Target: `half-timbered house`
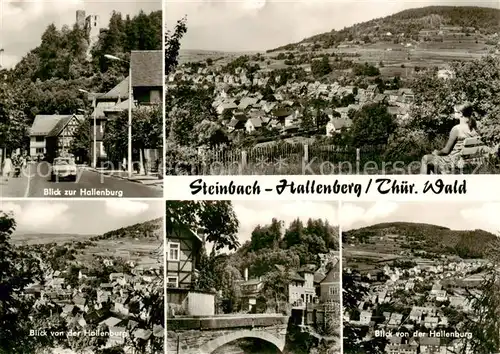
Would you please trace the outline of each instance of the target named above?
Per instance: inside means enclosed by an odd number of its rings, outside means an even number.
[[[46,137],[46,155],[49,161],[56,157],[64,155],[70,152],[71,144],[80,125],[84,120],[83,115],[73,115],[61,116],[53,127],[48,133]],[[85,156],[75,156],[77,161],[82,160]]]
[[[215,307],[214,294],[195,290],[194,287],[200,256],[204,241],[204,238],[201,233],[196,233],[187,227],[180,225],[176,225],[171,231],[167,233],[165,250],[166,254],[167,288],[167,302],[169,309],[169,315],[185,314],[194,315],[213,315],[215,312]]]
[[[178,226],[172,230],[171,234],[167,234],[166,256],[167,284],[167,288],[176,288],[191,289],[193,286],[201,248],[203,245],[203,237],[186,227]]]

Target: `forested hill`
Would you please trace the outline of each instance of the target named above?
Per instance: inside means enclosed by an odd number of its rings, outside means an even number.
[[[92,59],[88,58],[88,40],[86,32],[75,25],[58,28],[53,24],[48,24],[40,39],[39,45],[26,54],[14,69],[1,71],[0,80],[7,84],[0,85],[0,145],[9,149],[19,148],[21,141],[25,149],[29,145],[28,130],[37,114],[73,114],[81,110],[89,112],[91,108],[87,95],[78,90],[82,89],[91,92],[107,92],[127,76],[128,67],[121,62],[105,60],[104,54],[110,54],[127,60],[131,50],[162,50],[162,15],[161,10],[147,14],[142,12],[132,17],[123,17],[118,11],[112,14],[107,29],[102,30],[98,40],[91,49]]]
[[[317,267],[321,265],[320,255],[338,250],[338,228],[321,219],[311,219],[306,222],[296,219],[287,228],[281,220],[273,219],[269,225],[257,225],[252,232],[250,241],[246,242],[234,253],[229,256],[226,263],[233,266],[243,274],[244,269],[248,268],[251,276],[262,276],[275,270],[275,265],[281,265],[295,269],[308,264],[313,264]]]
[[[286,50],[293,50],[300,43],[317,43],[324,46],[332,46],[341,42],[351,40],[363,40],[367,35],[382,36],[389,32],[392,34],[399,34],[404,33],[406,38],[416,37],[421,29],[434,30],[438,29],[442,26],[454,26],[463,28],[465,33],[473,29],[478,30],[483,34],[490,34],[500,32],[500,10],[492,8],[468,6],[430,6],[428,7],[418,8],[405,10],[389,16],[375,19],[348,27],[338,31],[334,30],[307,38],[297,43],[285,45],[269,51]]]
[[[163,235],[163,218],[158,218],[146,222],[140,223],[110,231],[98,236],[96,236],[91,239],[92,241],[103,240],[108,239],[113,240],[125,238],[152,238],[156,239]]]
[[[383,223],[344,232],[342,236],[343,242],[356,243],[366,243],[377,242],[382,237],[389,235],[397,236],[394,242],[398,242],[403,249],[423,250],[431,253],[442,254],[454,254],[466,258],[476,258],[485,257],[487,252],[491,247],[491,243],[497,239],[497,236],[483,230],[454,230],[441,226],[420,223],[398,222]]]

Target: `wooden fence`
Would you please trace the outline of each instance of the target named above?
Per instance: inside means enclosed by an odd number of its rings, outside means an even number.
[[[360,148],[318,144],[292,144],[288,143],[282,144],[278,143],[244,149],[233,149],[225,147],[219,147],[200,151],[201,164],[198,169],[198,174],[207,175],[267,175],[286,174],[290,175],[313,174],[352,174],[357,173],[368,163],[379,164],[382,160],[385,146],[372,146]]]

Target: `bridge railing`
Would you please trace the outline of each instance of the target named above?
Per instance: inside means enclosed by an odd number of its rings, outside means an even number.
[[[201,330],[210,330],[224,328],[251,327],[265,327],[289,323],[288,322],[289,316],[277,314],[232,314],[228,315],[221,315],[206,317],[179,317],[168,319],[167,324],[167,328],[170,330],[192,330],[196,329]]]

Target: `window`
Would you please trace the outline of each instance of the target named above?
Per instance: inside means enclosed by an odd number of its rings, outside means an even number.
[[[168,242],[167,247],[167,259],[170,261],[179,261],[180,259],[180,243]]]
[[[167,288],[177,288],[178,286],[178,277],[176,276],[168,276],[167,279]]]
[[[329,289],[329,295],[336,295],[338,294],[338,290],[337,287],[333,286],[330,286]]]
[[[43,154],[44,152],[44,148],[36,148],[36,153],[39,154]]]
[[[36,136],[35,139],[36,142],[44,142],[45,140],[46,139],[42,136]]]

